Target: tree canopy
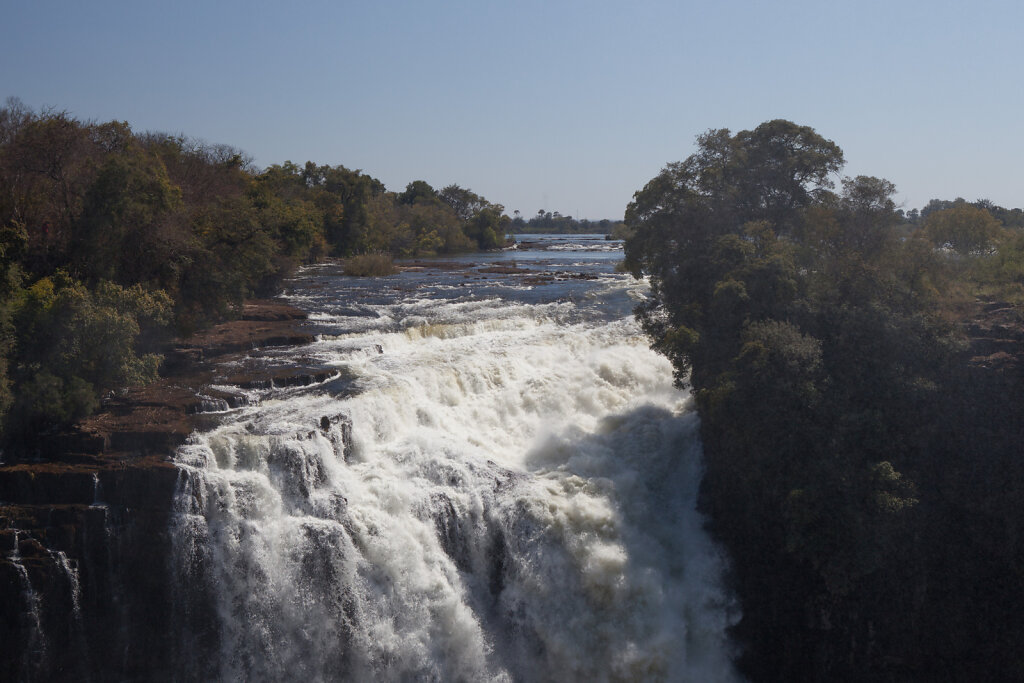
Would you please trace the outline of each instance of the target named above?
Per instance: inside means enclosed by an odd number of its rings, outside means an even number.
[[[1004,233],[1002,225],[988,210],[962,202],[945,209],[929,212],[923,222],[923,229],[928,239],[938,246],[947,247],[963,255],[991,252]]]
[[[344,166],[285,163],[259,171],[241,150],[174,135],[133,132],[126,122],[86,123],[60,111],[34,112],[12,98],[0,110],[0,421],[8,445],[29,445],[34,435],[94,410],[103,393],[129,383],[141,383],[156,377],[160,345],[174,330],[183,333],[236,314],[246,296],[272,294],[297,265],[331,254],[343,257],[382,251],[397,256],[427,255],[501,247],[509,221],[501,206],[455,184],[437,192],[424,181],[414,181],[401,193],[389,192],[378,179]],[[107,360],[95,356],[105,348]]]
[[[684,161],[671,163],[635,194],[627,210],[626,265],[635,276],[650,278],[650,295],[636,313],[653,346],[672,361],[678,383],[691,386],[701,418],[707,464],[701,499],[715,532],[732,554],[744,617],[737,630],[746,649],[747,673],[771,680],[881,680],[900,675],[888,662],[911,656],[921,663],[936,655],[919,638],[942,642],[941,628],[923,637],[921,623],[966,618],[927,589],[929,572],[958,559],[921,539],[933,538],[952,515],[934,469],[944,462],[952,472],[963,466],[943,421],[960,410],[948,399],[962,382],[954,369],[960,342],[941,306],[953,269],[943,246],[966,255],[990,254],[1008,272],[1021,262],[1010,246],[997,250],[1002,229],[986,209],[965,205],[929,209],[920,228],[907,234],[893,201],[894,184],[870,176],[842,177],[843,151],[809,127],[775,119],[748,131],[711,130],[697,138],[697,151]],[[1015,515],[1006,510],[986,533],[1008,539]],[[939,571],[946,579],[968,591],[972,579]]]

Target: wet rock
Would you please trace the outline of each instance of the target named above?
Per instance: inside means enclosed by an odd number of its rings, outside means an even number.
[[[256,374],[250,373],[241,373],[229,375],[222,378],[220,382],[246,389],[262,389],[283,388],[318,384],[339,376],[340,372],[336,369],[313,368],[303,367],[289,367]]]
[[[396,264],[400,271],[431,270],[451,271],[471,268],[474,264],[455,261],[412,260]]]
[[[197,347],[182,347],[174,346],[164,350],[164,359],[161,365],[161,372],[166,375],[171,375],[180,373],[204,361],[204,349]]]
[[[8,554],[16,552],[17,548],[17,534],[15,530],[11,529],[0,529],[0,553]]]
[[[200,401],[197,405],[189,409],[188,414],[193,414],[216,413],[228,411],[232,408],[230,402],[225,398],[221,396],[214,396],[207,394],[197,394]]]
[[[303,328],[308,314],[283,302],[265,300],[246,301],[240,319],[226,322],[198,332],[186,339],[180,340],[167,351],[171,358],[170,369],[188,367],[188,361],[207,361],[214,357],[269,347],[307,344],[314,340],[314,336]]]
[[[1000,301],[990,302],[980,300],[975,303],[973,315],[962,325],[968,341],[966,352],[971,365],[983,369],[1012,375],[1024,369],[1024,311],[1009,303]]]
[[[294,321],[307,319],[308,314],[302,310],[278,300],[262,299],[258,300],[249,300],[244,303],[241,318],[245,321]]]
[[[351,306],[338,306],[330,309],[330,315],[336,316],[374,318],[378,317],[378,313],[371,308],[362,308]]]
[[[352,422],[349,416],[341,414],[330,416],[322,416],[319,423],[320,431],[331,438],[337,433],[342,449],[343,459],[347,462],[351,453],[352,445]],[[337,431],[332,430],[337,425]]]
[[[491,266],[480,268],[476,272],[487,274],[517,274],[532,273],[537,272],[530,269],[513,266],[497,266]]]
[[[276,346],[291,346],[311,343],[315,339],[314,335],[300,331],[293,326],[293,321],[275,322],[245,321],[233,321],[216,327],[194,336],[183,342],[183,349],[202,348],[203,357],[207,360],[213,357]]]
[[[467,530],[463,528],[464,523],[450,498],[444,493],[435,493],[430,496],[430,510],[434,520],[437,535],[443,549],[461,571],[472,572],[469,544]]]
[[[171,619],[167,557],[170,553],[168,523],[178,470],[169,462],[141,458],[119,463],[108,461],[105,469],[51,465],[43,472],[24,467],[0,469],[0,554],[0,603],[4,618],[0,631],[0,680],[110,680],[148,679],[168,664],[173,654],[160,644],[161,631]],[[92,503],[99,478],[109,504],[101,506]]]

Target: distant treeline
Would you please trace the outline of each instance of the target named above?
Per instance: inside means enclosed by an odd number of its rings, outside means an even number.
[[[691,386],[701,420],[707,468],[700,499],[716,538],[728,548],[743,614],[734,634],[742,650],[742,672],[755,681],[1023,680],[1024,676],[1024,536],[1024,456],[1024,399],[1019,392],[1024,353],[1019,312],[1024,299],[1024,239],[1020,209],[1005,210],[986,202],[936,201],[908,217],[895,210],[892,183],[864,175],[833,183],[844,162],[841,148],[809,128],[778,119],[746,131],[713,130],[698,138],[698,152],[684,161],[670,164],[635,195],[625,219],[636,234],[626,242],[626,264],[636,276],[650,276],[651,296],[637,313],[654,346],[672,361],[679,384]],[[979,337],[969,353],[964,330],[995,337]]]
[[[510,229],[517,233],[591,234],[614,234],[619,237],[624,226],[623,221],[614,221],[606,219],[592,221],[587,219],[578,220],[568,216],[562,215],[558,212],[545,211],[541,208],[535,216],[529,219],[525,219],[516,211],[512,220]]]
[[[156,378],[162,346],[169,337],[236,315],[245,297],[273,294],[298,265],[323,257],[383,252],[396,256],[415,256],[501,247],[511,221],[501,206],[455,184],[436,190],[423,181],[412,182],[402,193],[388,192],[380,180],[343,166],[283,163],[259,171],[239,149],[161,133],[135,133],[125,122],[87,123],[60,111],[32,111],[13,98],[0,111],[0,422],[7,451],[30,449],[34,436],[93,411],[106,391]]]
[[[919,225],[932,214],[938,212],[965,206],[969,206],[986,211],[1005,228],[1024,228],[1024,209],[1018,208],[1008,209],[997,205],[986,199],[980,199],[974,202],[969,202],[959,197],[953,200],[931,199],[926,206],[919,210],[915,208],[905,212],[901,210],[896,211],[908,222],[914,225]]]

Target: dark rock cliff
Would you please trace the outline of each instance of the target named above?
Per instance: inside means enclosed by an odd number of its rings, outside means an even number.
[[[287,371],[222,374],[217,365],[237,354],[267,346],[306,344],[314,338],[304,330],[305,312],[273,300],[247,303],[242,318],[203,332],[169,349],[162,379],[150,386],[129,389],[107,399],[102,410],[61,434],[48,435],[36,452],[0,463],[0,681],[169,680],[175,676],[177,648],[168,641],[176,616],[170,571],[171,544],[170,521],[179,474],[170,457],[193,430],[211,426],[217,419],[209,413],[245,404],[246,395],[208,386],[273,387],[308,384],[330,378],[332,371],[321,368],[294,368]]]

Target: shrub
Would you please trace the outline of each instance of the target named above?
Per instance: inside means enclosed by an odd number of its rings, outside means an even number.
[[[14,333],[13,367],[10,374],[15,386],[12,409],[7,420],[7,436],[17,441],[39,431],[77,419],[94,411],[99,406],[99,397],[105,392],[125,385],[142,384],[156,379],[160,356],[152,353],[138,353],[139,334],[161,328],[169,322],[171,303],[165,292],[147,290],[137,284],[127,289],[109,282],[100,282],[94,292],[60,270],[54,277],[41,279],[18,294],[13,313]]]
[[[389,253],[371,253],[354,256],[344,260],[343,271],[345,275],[361,277],[393,275],[398,272]]]

